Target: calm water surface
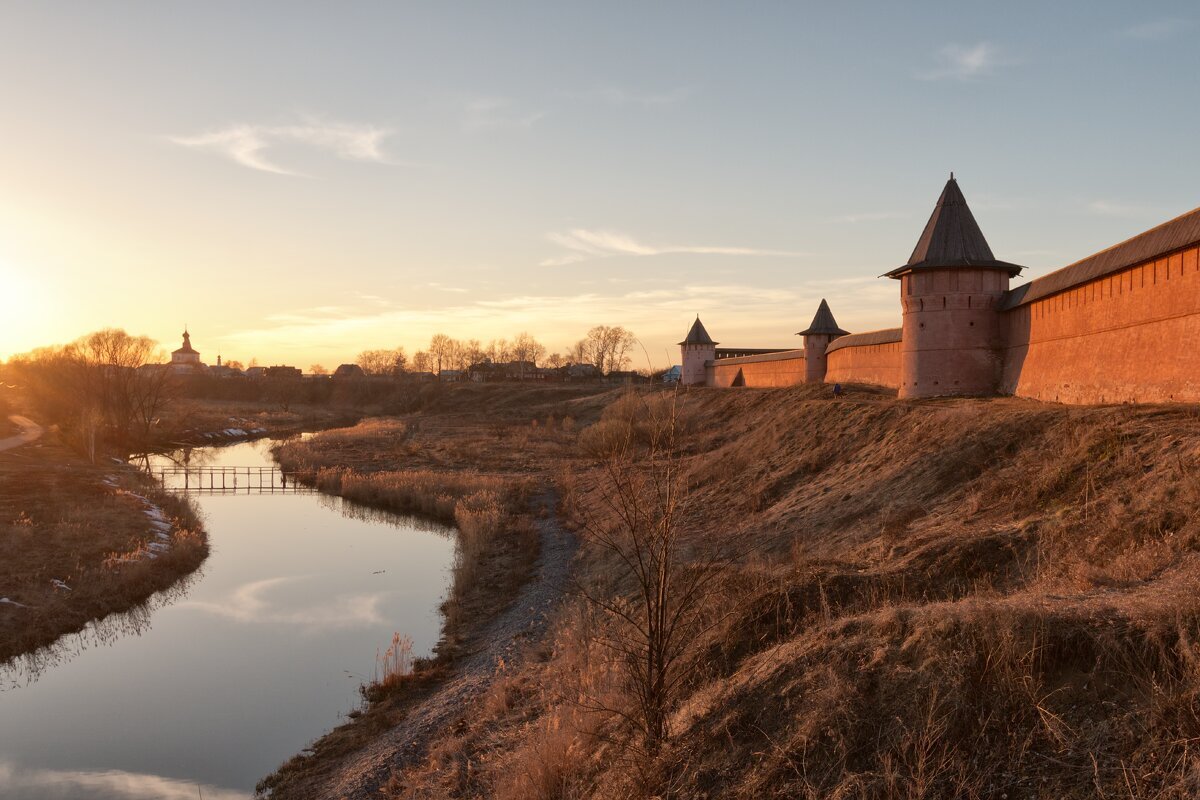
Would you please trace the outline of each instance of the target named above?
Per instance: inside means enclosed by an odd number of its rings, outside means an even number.
[[[315,494],[197,495],[213,551],[199,573],[179,588],[156,597],[147,608],[111,619],[41,654],[42,663],[0,670],[0,797],[27,800],[170,799],[234,800],[249,797],[257,780],[312,741],[358,703],[357,686],[373,674],[376,652],[387,647],[394,631],[412,636],[415,654],[429,653],[440,632],[438,605],[446,589],[454,544],[450,528],[390,515]],[[244,466],[271,465],[268,440],[193,451],[190,462]]]

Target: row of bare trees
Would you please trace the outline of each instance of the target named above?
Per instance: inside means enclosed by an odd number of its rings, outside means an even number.
[[[483,345],[478,339],[458,340],[440,333],[433,336],[427,349],[414,353],[410,359],[402,348],[365,350],[358,355],[356,362],[368,375],[398,375],[407,371],[440,373],[444,370],[464,370],[475,364],[484,363],[528,362],[543,367],[556,368],[573,364],[591,364],[604,373],[621,370],[628,366],[636,337],[621,326],[595,326],[566,353],[547,353],[547,348],[526,332],[522,332],[512,339],[494,339]]]
[[[21,386],[40,413],[56,424],[94,459],[98,441],[106,441],[119,447],[127,447],[144,442],[172,396],[171,371],[160,367],[144,368],[162,363],[164,357],[156,342],[144,336],[133,336],[120,329],[105,329],[85,336],[68,345],[43,348],[10,360],[5,370],[10,379]]]

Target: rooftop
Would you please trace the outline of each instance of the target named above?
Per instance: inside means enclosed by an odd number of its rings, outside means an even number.
[[[1091,280],[1184,248],[1200,241],[1200,207],[1149,230],[1065,267],[1009,291],[1000,305],[1000,310],[1007,310],[1068,289]]]
[[[696,319],[684,340],[678,344],[682,345],[714,345],[716,344],[709,335],[697,315]]]
[[[821,334],[837,336],[845,336],[849,332],[841,329],[837,324],[826,300],[822,299],[814,318],[807,329],[799,332],[795,335],[816,335]]]
[[[909,272],[928,269],[955,268],[997,269],[1006,271],[1012,276],[1018,275],[1023,267],[1012,263],[1000,261],[995,258],[956,181],[952,172],[907,264],[885,273],[887,277],[898,278]]]

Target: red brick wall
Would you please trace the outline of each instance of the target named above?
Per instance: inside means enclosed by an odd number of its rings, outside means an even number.
[[[1182,252],[1158,258],[1003,313],[1006,342],[1000,391],[1025,397],[1069,403],[1200,401],[1200,259],[1196,246]]]
[[[825,383],[864,383],[896,388],[900,386],[901,354],[902,342],[893,342],[882,344],[859,346],[846,346],[828,353]]]
[[[750,356],[727,359],[717,359],[708,369],[708,386],[727,387],[732,386],[740,369],[744,381],[743,385],[749,387],[785,387],[804,383],[806,372],[803,349],[789,352],[785,358],[766,356]]]

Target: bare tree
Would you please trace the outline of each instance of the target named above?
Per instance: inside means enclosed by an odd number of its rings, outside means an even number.
[[[171,372],[161,362],[164,357],[154,341],[145,336],[132,336],[121,329],[105,329],[88,335],[65,347],[46,348],[19,359],[17,365],[39,409],[66,429],[77,434],[80,444],[94,457],[97,437],[102,434],[114,443],[123,447],[144,441],[172,396]]]
[[[628,364],[630,352],[637,338],[629,331],[620,326],[606,326],[600,325],[592,328],[581,342],[577,344],[583,363],[593,363],[601,372],[608,373],[622,369]]]
[[[443,368],[448,366],[448,362],[452,359],[456,343],[451,337],[440,333],[432,336],[428,351],[433,365],[436,367],[435,372],[440,375]]]
[[[309,369],[309,374],[317,376],[329,375],[329,370],[321,364],[312,364]]]
[[[510,344],[504,339],[490,341],[486,350],[486,357],[493,363],[502,363],[511,361],[513,357]]]
[[[599,464],[598,502],[591,508],[577,508],[585,541],[613,555],[623,575],[636,589],[631,597],[610,597],[583,586],[579,592],[609,619],[609,630],[598,638],[616,657],[633,710],[602,708],[624,719],[641,736],[646,753],[655,755],[669,736],[668,720],[680,694],[685,652],[704,628],[700,612],[707,589],[731,557],[718,545],[685,541],[681,510],[687,487],[679,465],[677,394],[666,403],[647,403],[644,396],[629,395],[624,402],[637,406],[638,421],[631,417]]]
[[[413,371],[418,372],[432,372],[432,363],[430,355],[423,351],[417,351],[413,356],[411,362]]]
[[[367,375],[386,376],[396,376],[403,372],[407,363],[407,358],[402,347],[391,349],[379,349],[362,351],[356,358],[356,363]]]
[[[485,352],[478,339],[470,339],[464,345],[464,358],[465,362],[463,366],[464,369],[483,361],[486,356]]]

